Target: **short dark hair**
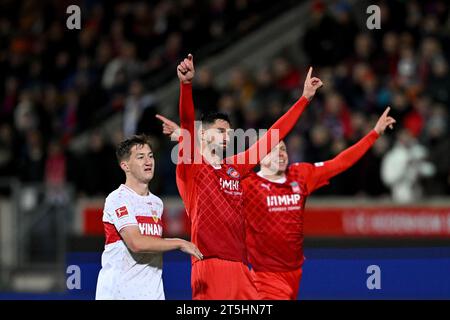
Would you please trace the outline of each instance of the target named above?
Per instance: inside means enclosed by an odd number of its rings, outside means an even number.
[[[134,135],[124,140],[120,143],[119,144],[116,149],[116,154],[117,160],[119,163],[119,165],[122,160],[128,160],[131,154],[131,150],[133,146],[140,145],[140,146],[147,145],[149,146],[151,150],[153,150],[150,139],[147,135],[143,134],[139,134],[141,135]]]
[[[231,121],[229,116],[227,113],[219,112],[210,112],[208,113],[202,114],[201,119],[202,124],[211,125],[217,120],[223,120],[229,123],[231,127]]]

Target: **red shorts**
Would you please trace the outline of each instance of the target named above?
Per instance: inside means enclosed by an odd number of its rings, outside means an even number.
[[[231,261],[213,258],[197,261],[192,266],[191,278],[192,294],[193,300],[254,300],[259,299],[256,288],[252,280],[252,276],[248,267],[241,262]]]
[[[259,272],[251,271],[260,299],[269,300],[296,300],[297,298],[302,272],[301,268],[297,270],[286,272]]]

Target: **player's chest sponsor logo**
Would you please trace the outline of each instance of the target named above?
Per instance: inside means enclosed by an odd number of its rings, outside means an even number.
[[[140,231],[142,235],[155,236],[162,237],[163,230],[161,220],[159,217],[155,216],[138,216],[140,217],[136,217]]]
[[[115,210],[115,212],[118,218],[120,219],[124,217],[127,217],[129,215],[126,206],[123,206]]]
[[[233,180],[221,178],[219,178],[219,181],[220,187],[222,190],[235,191],[240,191],[240,181],[238,180]]]
[[[296,194],[275,195],[271,195],[266,198],[268,207],[287,206],[297,206],[301,204],[301,198],[302,198],[300,194],[294,193]]]

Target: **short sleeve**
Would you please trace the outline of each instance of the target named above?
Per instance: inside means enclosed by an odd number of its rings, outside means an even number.
[[[127,205],[125,201],[120,201],[113,199],[107,199],[105,203],[104,213],[106,217],[108,217],[109,222],[113,224],[116,228],[119,233],[124,227],[134,225],[139,225],[134,215],[129,211],[131,209]]]

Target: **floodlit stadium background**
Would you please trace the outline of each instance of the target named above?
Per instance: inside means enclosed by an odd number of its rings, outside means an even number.
[[[0,1],[0,299],[93,299],[104,239],[101,219],[104,197],[124,181],[115,160],[114,145],[124,137],[137,132],[145,132],[153,137],[157,160],[152,192],[163,198],[165,205],[165,236],[189,238],[189,227],[175,184],[175,165],[169,160],[174,144],[161,134],[161,124],[153,116],[158,113],[177,119],[178,82],[174,66],[188,53],[193,53],[196,65],[194,98],[198,114],[207,110],[229,111],[235,128],[267,128],[300,96],[305,72],[310,65],[325,84],[287,140],[290,162],[328,160],[365,135],[388,104],[398,122],[394,131],[382,137],[360,162],[309,199],[305,217],[306,259],[299,299],[419,299],[450,298],[450,139],[449,126],[450,78],[448,67],[450,56],[450,30],[449,5],[444,1],[277,1],[258,0],[50,1],[5,1]],[[190,265],[188,256],[172,251],[164,256],[165,291],[168,299],[190,299]],[[68,5],[77,4],[81,10],[81,30],[69,30],[66,25]],[[381,29],[369,29],[367,7],[374,4],[380,7]],[[373,266],[379,267],[382,289],[368,289]],[[79,287],[68,286],[78,269],[81,275]]]

